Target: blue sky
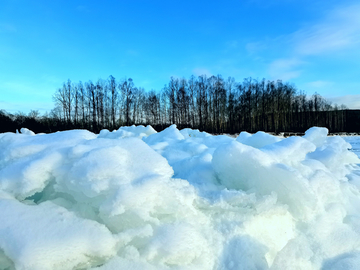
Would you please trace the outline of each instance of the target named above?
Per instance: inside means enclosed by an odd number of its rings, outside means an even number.
[[[230,76],[241,82],[245,77],[279,79],[293,83],[310,95],[316,92],[336,103],[344,103],[350,108],[360,108],[360,1],[273,0],[269,1],[251,0],[198,1],[178,0],[165,1],[149,0],[99,1],[27,0],[0,0],[0,108],[12,112],[38,110],[42,113],[53,109],[52,94],[69,78],[72,82],[105,79],[112,75],[119,80],[132,77],[136,86],[159,91],[173,76],[188,78],[192,75],[222,75],[226,78]]]

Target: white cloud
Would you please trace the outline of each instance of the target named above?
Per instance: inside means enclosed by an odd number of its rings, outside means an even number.
[[[344,95],[346,96],[330,97],[326,99],[330,101],[334,104],[342,105],[342,104],[346,105],[349,109],[360,109],[360,95]]]
[[[247,43],[245,47],[245,48],[250,54],[254,54],[256,53],[264,50],[267,49],[267,44],[264,42],[250,42],[252,43]]]
[[[21,112],[27,114],[32,110],[38,110],[42,115],[46,112],[50,112],[54,107],[54,106],[53,102],[46,102],[26,101],[21,101],[13,102],[0,100],[0,108],[10,113],[16,114],[14,113]]]
[[[277,59],[270,63],[268,70],[269,75],[271,76],[271,79],[280,79],[285,81],[299,77],[301,73],[301,69],[299,69],[302,64],[304,64],[304,62],[295,58],[291,58],[289,59]]]
[[[281,48],[282,57],[274,60],[267,67],[268,74],[274,79],[290,80],[302,76],[304,62],[310,64],[316,60],[311,56],[325,55],[329,57],[342,55],[343,58],[347,53],[351,54],[351,60],[360,57],[360,52],[358,49],[360,45],[360,4],[345,7],[343,6],[325,12],[314,24],[305,26],[294,32],[287,35],[283,35],[276,38],[271,41],[256,42],[247,44],[246,48],[249,53],[255,53],[262,49],[267,49],[272,47]],[[323,88],[331,86],[331,82],[327,82],[319,81],[310,82],[307,86],[315,88]]]
[[[204,68],[197,68],[193,69],[193,71],[194,75],[199,76],[204,75],[209,76],[213,75],[208,69]]]
[[[337,51],[357,46],[360,44],[360,4],[350,6],[336,9],[328,12],[323,20],[311,26],[303,28],[290,35],[289,39],[294,45],[295,53],[302,55],[315,55]]]
[[[312,88],[320,88],[318,89],[329,87],[333,85],[334,85],[334,83],[329,81],[326,81],[319,80],[315,81],[307,83],[307,87],[308,86]]]

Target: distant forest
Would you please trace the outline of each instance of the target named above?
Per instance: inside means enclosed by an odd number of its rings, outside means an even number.
[[[70,129],[87,129],[94,132],[98,132],[102,129],[114,130],[121,126],[138,125],[151,125],[158,131],[163,129],[172,124],[176,124],[180,128],[187,127],[216,134],[225,133],[238,133],[242,131],[255,132],[260,130],[270,132],[303,132],[311,126],[325,126],[332,132],[355,132],[360,130],[354,123],[358,123],[359,111],[348,110],[344,105],[339,106],[333,106],[327,100],[316,93],[309,97],[303,91],[298,91],[294,85],[289,83],[284,83],[280,80],[274,81],[246,78],[241,82],[237,82],[232,78],[224,79],[221,75],[208,77],[204,75],[198,77],[192,76],[188,79],[182,78],[171,78],[161,91],[146,91],[140,87],[136,87],[131,78],[118,81],[112,76],[105,80],[101,79],[95,83],[91,81],[74,83],[69,80],[60,88],[56,90],[53,96],[55,108],[41,117],[38,111],[32,111],[27,115],[20,113],[13,115],[0,110],[0,132],[13,131],[22,127],[26,127],[36,132],[51,132]]]

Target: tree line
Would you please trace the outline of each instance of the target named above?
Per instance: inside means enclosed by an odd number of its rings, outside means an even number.
[[[118,81],[112,76],[105,80],[101,79],[94,83],[91,81],[74,83],[69,80],[56,90],[53,96],[55,107],[52,111],[42,117],[36,116],[36,111],[32,111],[33,116],[21,117],[15,121],[35,121],[43,131],[48,132],[59,130],[79,128],[98,132],[102,129],[114,130],[122,126],[151,124],[156,130],[161,130],[174,123],[180,128],[188,127],[216,134],[223,133],[237,133],[241,131],[254,132],[260,130],[277,133],[283,131],[302,132],[313,125],[326,126],[333,132],[345,131],[346,121],[344,114],[345,106],[333,106],[327,100],[316,93],[309,97],[303,91],[299,91],[293,84],[262,79],[245,78],[241,83],[230,77],[225,80],[221,75],[211,76],[202,75],[197,77],[192,76],[188,79],[171,77],[168,83],[159,91],[147,91],[140,87],[136,87],[132,78],[126,78]]]

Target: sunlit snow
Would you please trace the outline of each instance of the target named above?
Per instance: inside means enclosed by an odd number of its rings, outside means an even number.
[[[0,269],[36,270],[55,269],[96,269],[100,270],[123,269],[184,269],[188,270],[263,269],[360,269],[360,160],[356,154],[360,151],[360,137],[327,136],[328,129],[313,127],[302,137],[277,137],[261,132],[254,134],[243,132],[236,138],[224,135],[216,136],[190,129],[179,130],[174,125],[158,133],[151,126],[124,127],[112,132],[104,130],[97,135],[83,129],[46,134],[36,134],[24,128],[18,133],[0,133]]]

